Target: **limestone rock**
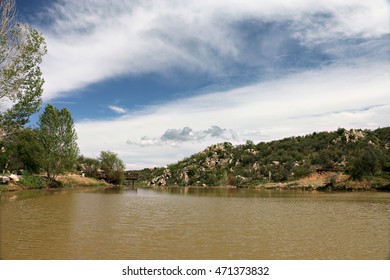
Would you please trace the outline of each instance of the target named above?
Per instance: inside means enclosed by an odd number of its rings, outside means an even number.
[[[363,131],[359,130],[352,129],[349,131],[345,131],[344,136],[344,138],[347,143],[351,142],[355,142],[361,139],[365,138],[366,135],[365,135]]]

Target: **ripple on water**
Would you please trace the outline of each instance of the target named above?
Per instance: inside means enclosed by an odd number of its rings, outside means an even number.
[[[22,196],[11,200],[2,199],[0,204],[1,210],[1,257],[7,259],[383,259],[389,256],[389,235],[390,193],[324,193],[287,191],[283,192],[240,190],[209,190],[201,189],[185,191],[178,189],[163,192],[139,189],[138,191],[120,192],[62,192],[48,194],[42,191],[30,198]]]

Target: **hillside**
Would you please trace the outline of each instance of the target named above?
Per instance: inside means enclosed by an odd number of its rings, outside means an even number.
[[[213,145],[202,151],[165,168],[144,169],[140,173],[140,179],[152,186],[228,186],[249,187],[268,186],[272,184],[302,184],[303,178],[322,177],[322,183],[316,185],[330,186],[335,188],[346,185],[355,185],[359,182],[370,187],[387,189],[390,185],[390,127],[373,130],[346,130],[341,128],[333,132],[316,132],[305,136],[291,137],[276,141],[255,143],[248,141],[243,145],[234,146],[227,142]]]

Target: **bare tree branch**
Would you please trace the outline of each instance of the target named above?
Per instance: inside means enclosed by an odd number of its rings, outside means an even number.
[[[10,32],[15,23],[16,8],[15,7],[15,0],[0,0],[0,13],[1,15],[0,36],[4,36]]]

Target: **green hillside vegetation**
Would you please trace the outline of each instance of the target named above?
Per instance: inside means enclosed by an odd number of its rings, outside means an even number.
[[[140,173],[140,178],[149,185],[154,186],[224,186],[253,187],[272,183],[291,182],[310,175],[322,173],[332,174],[323,187],[330,187],[337,188],[342,184],[346,189],[348,184],[354,185],[358,182],[367,182],[371,188],[388,190],[390,185],[390,127],[373,130],[346,130],[341,128],[333,132],[316,132],[305,136],[291,137],[276,141],[255,143],[248,141],[243,145],[234,146],[227,142],[210,146],[203,151],[169,166],[165,168],[143,169]],[[345,180],[340,184],[337,175],[344,175]]]

